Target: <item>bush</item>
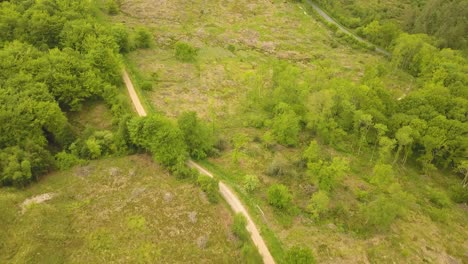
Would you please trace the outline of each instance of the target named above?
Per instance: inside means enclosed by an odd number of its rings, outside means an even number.
[[[246,229],[247,221],[245,217],[245,216],[240,213],[237,213],[234,217],[232,228],[232,232],[242,241],[247,241],[249,238],[249,234],[247,230]]]
[[[177,42],[175,46],[175,55],[176,59],[177,59],[184,62],[191,62],[195,61],[198,51],[197,49],[186,43],[181,42]]]
[[[275,109],[275,116],[272,121],[272,133],[277,141],[279,143],[288,146],[297,146],[299,138],[299,134],[301,130],[300,122],[300,118],[291,107],[287,104],[283,103],[279,103]]]
[[[130,120],[127,125],[130,138],[133,144],[150,151],[153,155],[154,159],[163,165],[170,168],[184,163],[186,159],[186,145],[184,141],[183,135],[179,128],[168,119],[160,115],[156,114],[145,117],[135,117]]]
[[[118,5],[115,1],[116,0],[108,0],[107,3],[107,10],[109,15],[114,15],[118,14],[119,10],[119,6]]]
[[[213,135],[212,131],[208,127],[207,125],[198,119],[196,112],[185,112],[179,117],[178,121],[178,125],[184,136],[184,139],[188,147],[189,152],[190,156],[196,159],[201,159],[205,158],[212,152],[214,144]]]
[[[80,159],[76,156],[72,154],[63,151],[61,152],[60,152],[55,155],[56,166],[61,170],[65,170],[70,168],[80,163]]]
[[[259,184],[259,180],[257,176],[253,175],[245,175],[243,181],[243,185],[244,189],[248,192],[252,192],[257,189]]]
[[[292,196],[287,187],[281,184],[273,184],[273,185],[269,187],[267,197],[269,204],[279,209],[283,209],[287,208],[291,206]]]
[[[146,28],[141,27],[136,30],[135,42],[135,46],[138,48],[148,48],[151,46],[152,42],[152,35],[150,31]]]
[[[197,181],[198,184],[201,188],[207,195],[208,199],[211,203],[217,203],[219,199],[218,190],[218,181],[206,175],[199,174]]]
[[[329,197],[327,192],[323,191],[319,191],[315,193],[314,193],[310,200],[310,201],[307,208],[310,212],[313,219],[318,220],[328,209],[328,208],[330,201]]]
[[[360,230],[365,232],[368,231],[387,231],[390,227],[394,220],[399,216],[402,209],[400,204],[396,201],[387,197],[384,195],[380,195],[373,201],[365,205],[362,205],[360,209],[360,214],[362,218],[359,224],[360,226]]]
[[[295,247],[290,248],[286,254],[285,261],[286,264],[312,264],[316,263],[316,261],[310,249],[297,246],[293,246]]]
[[[111,28],[112,32],[112,35],[119,47],[119,52],[124,53],[129,52],[131,49],[130,43],[129,34],[125,25],[121,24],[116,24]]]
[[[147,91],[152,91],[153,89],[153,85],[151,81],[143,81],[141,84],[141,89]]]

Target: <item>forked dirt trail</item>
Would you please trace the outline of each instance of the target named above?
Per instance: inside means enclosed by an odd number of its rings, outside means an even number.
[[[246,228],[250,234],[252,240],[262,257],[265,264],[274,264],[275,262],[266,245],[258,229],[245,208],[235,194],[229,189],[227,185],[220,181],[219,184],[219,191],[223,197],[231,207],[235,213],[240,213],[246,217],[247,223]],[[129,77],[129,76],[125,69],[122,76],[131,98],[133,104],[139,116],[146,116],[147,114],[141,103],[141,102]],[[213,178],[213,174],[208,171],[198,164],[191,160],[187,161],[187,165],[196,169],[201,173],[208,176]]]

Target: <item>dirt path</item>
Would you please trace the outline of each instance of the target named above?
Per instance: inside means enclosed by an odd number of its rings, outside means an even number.
[[[312,1],[310,0],[306,0],[306,3],[310,5],[318,14],[328,22],[333,24],[337,26],[340,30],[349,35],[350,35],[360,42],[365,43],[365,44],[375,46],[375,51],[376,51],[386,56],[390,57],[391,53],[379,47],[378,47],[364,39],[358,36],[342,25],[335,20],[326,13],[316,4]]]
[[[140,101],[132,82],[131,81],[128,74],[126,70],[124,68],[123,74],[122,76],[130,96],[133,104],[139,116],[146,116],[147,114]]]
[[[250,234],[253,242],[256,246],[263,259],[264,264],[274,264],[275,262],[266,245],[258,229],[245,208],[235,194],[229,189],[227,185],[220,181],[219,184],[219,191],[223,197],[231,207],[234,212],[243,214],[247,220],[247,224],[246,228]],[[127,73],[124,69],[123,76],[124,81],[129,93],[134,106],[139,116],[146,116],[147,114],[141,103],[139,98],[131,81]],[[198,164],[191,160],[187,161],[187,165],[196,169],[201,173],[213,178],[213,174],[208,171]]]

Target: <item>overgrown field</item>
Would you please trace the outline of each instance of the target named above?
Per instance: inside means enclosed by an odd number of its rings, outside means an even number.
[[[146,49],[130,52],[126,57],[144,97],[154,110],[175,119],[188,111],[195,111],[217,135],[216,150],[205,165],[237,190],[249,206],[256,221],[274,231],[285,251],[296,245],[312,250],[319,263],[422,263],[467,262],[468,232],[463,224],[468,220],[466,205],[466,191],[454,175],[453,164],[463,161],[464,144],[461,139],[466,130],[466,94],[463,90],[465,63],[456,52],[446,50],[441,53],[433,47],[407,35],[391,61],[366,50],[351,46],[308,14],[305,7],[292,1],[167,1],[123,0],[120,6],[121,12],[109,18],[137,30],[145,27],[152,36],[152,44]],[[410,50],[412,42],[421,50]],[[447,140],[439,144],[438,137]]]
[[[136,155],[122,158],[110,158],[96,161],[61,172],[50,174],[38,183],[24,190],[20,190],[5,188],[0,190],[0,263],[185,263],[239,263],[243,258],[239,248],[239,241],[231,231],[233,216],[224,204],[211,205],[205,194],[191,183],[178,181],[158,166],[146,155]],[[52,199],[36,204],[24,205],[24,200],[44,194],[50,194]]]

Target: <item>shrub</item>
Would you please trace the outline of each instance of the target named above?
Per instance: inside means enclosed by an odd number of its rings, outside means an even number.
[[[219,199],[218,192],[218,181],[208,176],[200,174],[198,177],[197,182],[198,184],[201,188],[207,195],[208,199],[211,203],[217,203]]]
[[[395,181],[394,178],[394,173],[391,165],[385,164],[378,164],[374,166],[373,175],[370,181],[373,184],[383,189],[391,184]]]
[[[152,91],[153,89],[153,85],[151,81],[143,81],[141,84],[141,89],[147,91]]]
[[[307,208],[310,212],[313,219],[318,220],[328,209],[329,204],[330,200],[327,192],[323,191],[319,191],[315,193],[314,193],[310,200],[310,201]]]
[[[195,61],[198,51],[198,50],[187,43],[179,42],[175,44],[175,55],[176,59],[177,59],[184,62],[191,62]]]
[[[245,175],[243,181],[243,185],[244,189],[248,192],[252,192],[257,189],[259,184],[259,180],[257,176],[253,175]]]
[[[389,198],[384,195],[380,195],[373,201],[365,205],[362,205],[360,209],[360,214],[362,218],[359,224],[362,231],[387,231],[390,226],[400,213],[402,209],[399,203]]]
[[[314,171],[315,175],[314,179],[316,183],[320,189],[328,192],[333,191],[341,182],[344,176],[349,170],[349,163],[347,160],[340,158],[333,158],[332,162],[328,164],[312,163],[308,163],[309,170]],[[316,168],[311,169],[311,165],[321,165]]]
[[[138,48],[148,48],[151,46],[152,40],[152,35],[150,31],[146,28],[141,27],[136,30],[135,42],[135,46]]]
[[[184,139],[188,147],[189,152],[190,156],[196,159],[201,159],[205,158],[212,152],[214,144],[213,134],[206,124],[201,121],[197,116],[196,112],[185,112],[179,117],[178,121],[178,125],[184,136]]]
[[[247,230],[246,229],[247,221],[244,215],[237,213],[234,217],[232,228],[232,232],[242,241],[245,241],[249,239],[249,235]]]
[[[118,14],[119,10],[119,6],[118,5],[115,1],[116,0],[108,0],[107,3],[107,10],[109,15],[114,15]]]
[[[112,35],[114,38],[119,47],[119,51],[122,53],[130,52],[131,48],[130,43],[129,34],[126,27],[122,24],[116,24],[111,28],[112,32]]]
[[[65,170],[70,168],[80,163],[80,159],[76,156],[72,154],[71,154],[64,151],[57,153],[55,156],[56,166],[61,170]]]
[[[272,184],[274,185],[270,186],[268,190],[267,197],[269,204],[279,209],[284,209],[290,207],[292,199],[292,196],[287,187],[281,184]]]
[[[127,125],[130,138],[133,144],[143,148],[152,152],[154,159],[163,165],[170,168],[185,162],[186,158],[186,145],[184,141],[183,135],[179,128],[168,119],[160,115],[156,114],[145,117],[135,117],[130,120]]]
[[[280,103],[275,109],[275,116],[272,121],[272,133],[277,141],[279,143],[288,146],[297,146],[299,138],[299,134],[301,130],[300,122],[300,118],[289,105],[284,103]]]
[[[312,264],[316,263],[316,261],[310,249],[297,246],[294,246],[287,251],[285,259],[285,263],[290,264]]]

